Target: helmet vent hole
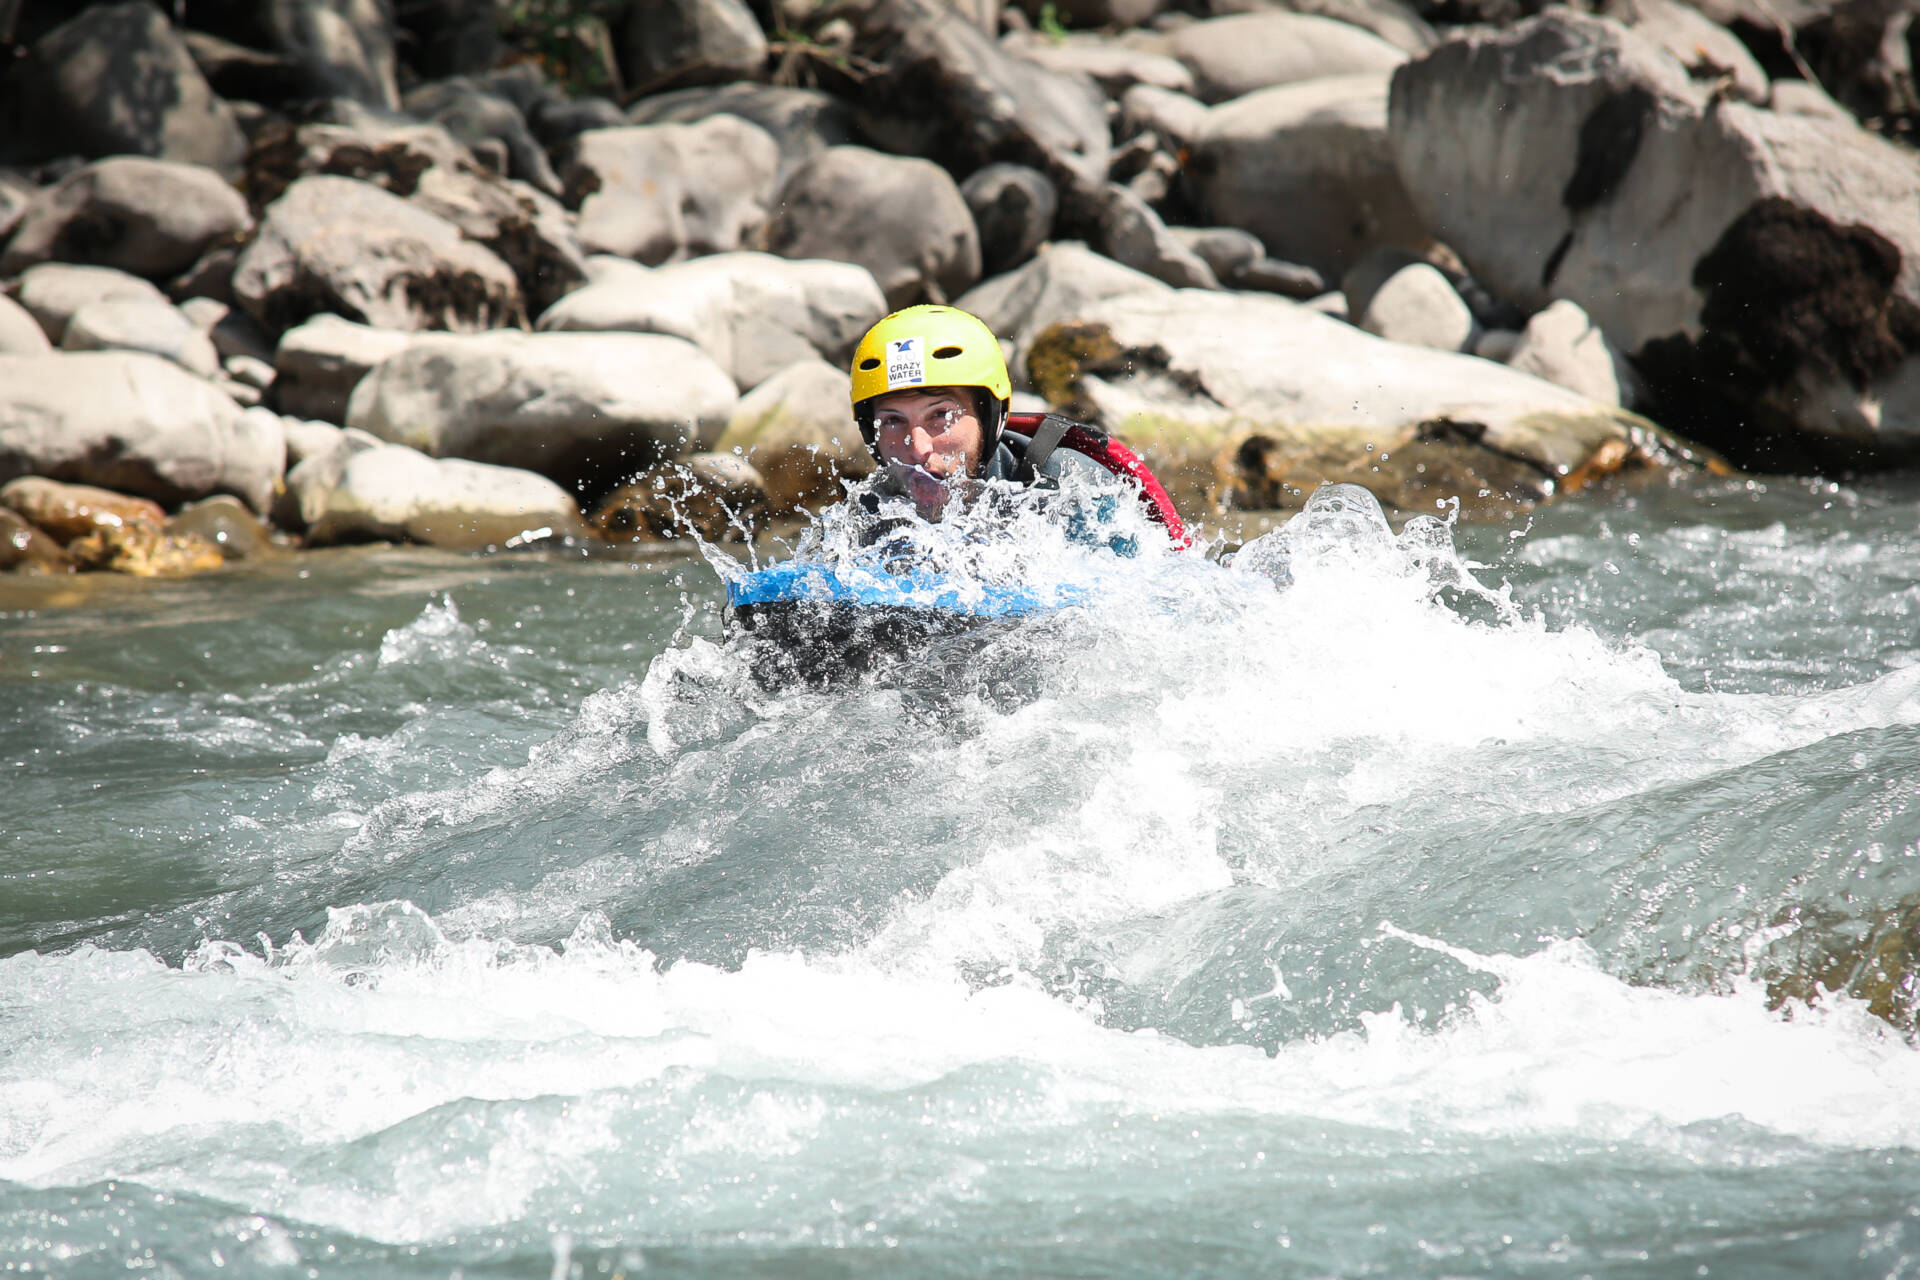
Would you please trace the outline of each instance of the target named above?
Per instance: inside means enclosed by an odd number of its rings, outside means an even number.
[[[964,350],[958,346],[949,345],[934,350],[932,354],[935,359],[950,359],[962,355]]]
[[[870,357],[860,362],[861,371],[870,371],[879,367],[882,361],[877,357]]]

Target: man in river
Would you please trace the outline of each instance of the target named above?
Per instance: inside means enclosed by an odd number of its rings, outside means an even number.
[[[923,305],[892,313],[870,329],[857,347],[851,366],[851,405],[864,439],[881,466],[872,495],[908,497],[923,520],[939,520],[954,497],[971,503],[993,482],[1052,489],[1074,475],[1096,488],[1114,488],[1117,477],[1132,482],[1148,512],[1178,545],[1186,542],[1185,530],[1162,485],[1135,455],[1100,432],[1056,415],[1010,415],[1011,382],[999,343],[985,323],[969,313],[947,306]]]

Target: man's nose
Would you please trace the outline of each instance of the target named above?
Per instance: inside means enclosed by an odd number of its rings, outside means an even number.
[[[933,435],[925,426],[915,425],[911,431],[910,439],[915,454],[922,457],[931,455],[933,451]]]

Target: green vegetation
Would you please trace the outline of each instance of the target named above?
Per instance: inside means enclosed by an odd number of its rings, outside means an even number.
[[[1037,19],[1037,27],[1040,32],[1056,42],[1064,41],[1068,34],[1068,29],[1060,14],[1054,0],[1045,0],[1039,11]]]
[[[519,54],[540,64],[552,79],[573,95],[592,93],[619,97],[621,90],[618,68],[611,49],[610,24],[627,5],[627,0],[510,0],[500,7],[500,31],[505,42]]]

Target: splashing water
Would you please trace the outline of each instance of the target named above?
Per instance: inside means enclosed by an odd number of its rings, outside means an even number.
[[[190,679],[110,662],[121,641],[63,632],[23,699],[0,819],[19,845],[0,981],[0,1256],[48,1271],[366,1275],[691,1273],[1450,1275],[1908,1274],[1914,1269],[1920,1057],[1859,977],[1899,962],[1901,903],[1920,899],[1920,666],[1833,680],[1818,651],[1747,689],[1673,672],[1644,637],[1686,630],[1709,656],[1725,616],[1695,587],[1726,572],[1673,554],[1686,507],[1612,515],[1664,558],[1634,581],[1638,627],[1585,613],[1626,533],[1550,523],[1496,570],[1455,549],[1469,532],[1423,518],[1394,531],[1362,491],[1334,490],[1235,554],[1176,552],[1124,507],[1091,539],[1033,504],[908,526],[915,550],[964,580],[1073,586],[1073,604],[834,689],[762,690],[699,567],[493,562],[479,579],[398,598],[333,590],[151,633]],[[1799,553],[1855,566],[1854,543],[1905,546],[1920,506],[1865,503]],[[1804,572],[1800,561],[1707,522],[1690,533],[1758,575]],[[795,553],[831,565],[871,554],[829,519]]]

